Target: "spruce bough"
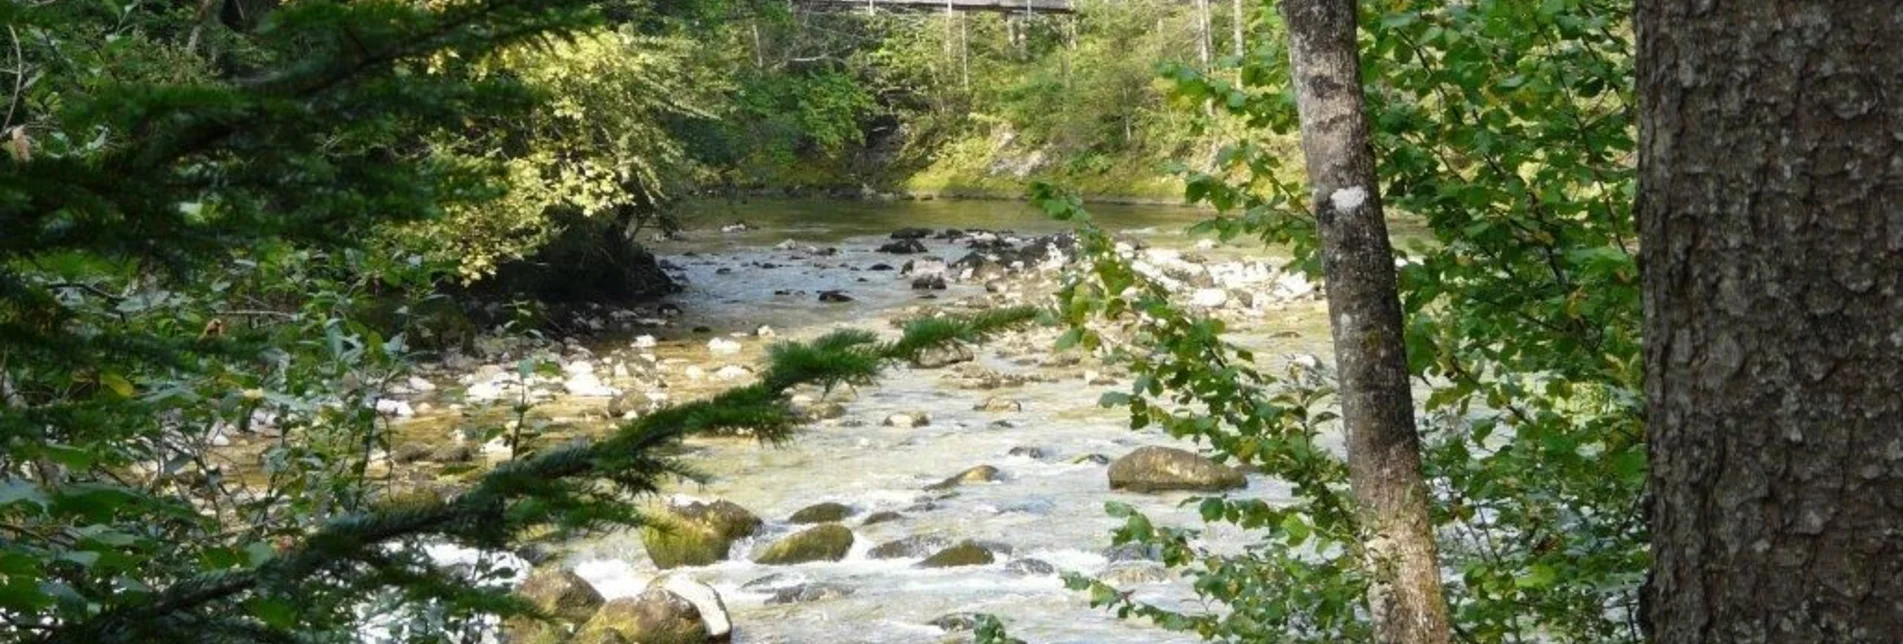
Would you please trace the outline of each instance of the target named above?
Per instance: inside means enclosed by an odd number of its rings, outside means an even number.
[[[1011,307],[962,318],[925,318],[910,322],[899,339],[881,343],[870,331],[842,330],[805,343],[783,343],[770,348],[769,366],[756,384],[728,390],[709,399],[672,406],[629,422],[598,442],[574,445],[503,464],[479,479],[471,490],[447,499],[394,507],[338,519],[253,570],[213,574],[182,581],[139,604],[109,608],[94,618],[63,626],[42,637],[41,642],[136,642],[202,635],[209,624],[228,632],[248,631],[254,640],[290,639],[297,631],[260,624],[226,623],[229,604],[273,598],[295,599],[309,579],[365,587],[389,581],[401,571],[453,585],[443,572],[426,568],[401,570],[380,551],[383,546],[424,537],[480,548],[497,549],[519,546],[532,529],[554,527],[560,537],[613,525],[641,525],[642,519],[621,497],[593,488],[591,481],[606,479],[624,496],[654,493],[666,475],[695,476],[677,460],[655,455],[653,449],[677,438],[713,432],[747,430],[769,444],[790,439],[800,421],[783,396],[790,387],[870,384],[885,366],[953,342],[974,342],[1035,320],[1036,309]],[[488,594],[463,597],[462,601],[490,600],[490,609],[503,614],[530,613],[526,605]]]

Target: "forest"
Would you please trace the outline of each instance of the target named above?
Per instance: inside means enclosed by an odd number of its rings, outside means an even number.
[[[0,437],[0,642],[73,642],[882,642],[1874,643],[1903,641],[1903,3],[1868,0],[1675,3],[1664,0],[8,0],[0,10]]]

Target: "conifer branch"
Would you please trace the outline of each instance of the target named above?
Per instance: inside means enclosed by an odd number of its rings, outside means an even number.
[[[653,455],[654,448],[689,435],[745,429],[769,444],[789,439],[797,422],[783,399],[786,391],[797,386],[869,383],[884,366],[957,342],[979,341],[1035,320],[1039,312],[1022,306],[958,318],[926,318],[909,323],[900,339],[882,344],[868,331],[842,330],[806,343],[780,343],[769,350],[770,363],[757,384],[728,390],[708,399],[670,406],[628,422],[599,442],[576,444],[500,465],[480,478],[471,489],[449,499],[394,506],[334,520],[281,555],[249,570],[210,573],[176,583],[142,604],[113,608],[85,621],[59,626],[37,641],[48,643],[144,642],[192,635],[191,626],[205,624],[209,614],[246,594],[296,596],[301,588],[314,583],[345,583],[365,575],[363,564],[383,555],[381,549],[403,540],[431,537],[480,548],[505,548],[531,528],[547,525],[601,527],[599,518],[612,518],[615,525],[639,525],[642,518],[621,500],[589,500],[580,489],[588,479],[608,479],[627,495],[653,494],[664,476],[682,469],[670,459]],[[270,629],[255,632],[258,641]]]

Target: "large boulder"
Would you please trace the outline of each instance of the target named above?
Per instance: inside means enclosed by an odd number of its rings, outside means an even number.
[[[696,604],[664,588],[650,587],[638,596],[618,599],[605,603],[577,635],[578,639],[601,638],[611,633],[631,642],[646,644],[703,644],[710,640],[711,635]]]
[[[786,537],[768,547],[754,559],[758,563],[769,565],[781,565],[820,561],[837,561],[844,558],[854,542],[854,536],[850,529],[837,524],[827,524],[805,530]]]
[[[681,574],[666,574],[651,581],[647,589],[661,589],[687,600],[696,607],[712,642],[726,642],[732,638],[732,620],[722,597],[712,586]]]
[[[763,525],[763,520],[743,507],[730,501],[721,499],[710,502],[695,501],[673,507],[674,512],[684,518],[707,525],[723,537],[734,540],[754,535]]]
[[[658,568],[667,569],[683,566],[702,566],[726,559],[734,541],[753,535],[763,524],[761,519],[741,506],[725,500],[717,500],[710,503],[695,502],[671,506],[651,516],[649,525],[642,527],[642,538],[650,557]]]
[[[1157,492],[1179,490],[1214,492],[1247,487],[1247,481],[1242,473],[1189,451],[1161,446],[1147,446],[1138,449],[1112,462],[1108,470],[1109,487],[1137,492]]]
[[[823,502],[800,509],[787,518],[789,523],[800,524],[811,524],[837,522],[843,520],[854,513],[851,507],[835,502]]]
[[[544,570],[533,573],[515,590],[516,594],[551,620],[546,621],[524,617],[512,618],[505,626],[514,641],[528,643],[553,642],[562,641],[571,630],[589,622],[605,601],[592,585],[570,570]]]

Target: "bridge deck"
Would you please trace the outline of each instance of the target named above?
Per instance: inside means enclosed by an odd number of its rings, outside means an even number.
[[[844,9],[854,8],[899,11],[943,11],[948,10],[965,12],[984,11],[1011,13],[1069,14],[1075,11],[1070,0],[797,0],[801,4],[811,6]]]

